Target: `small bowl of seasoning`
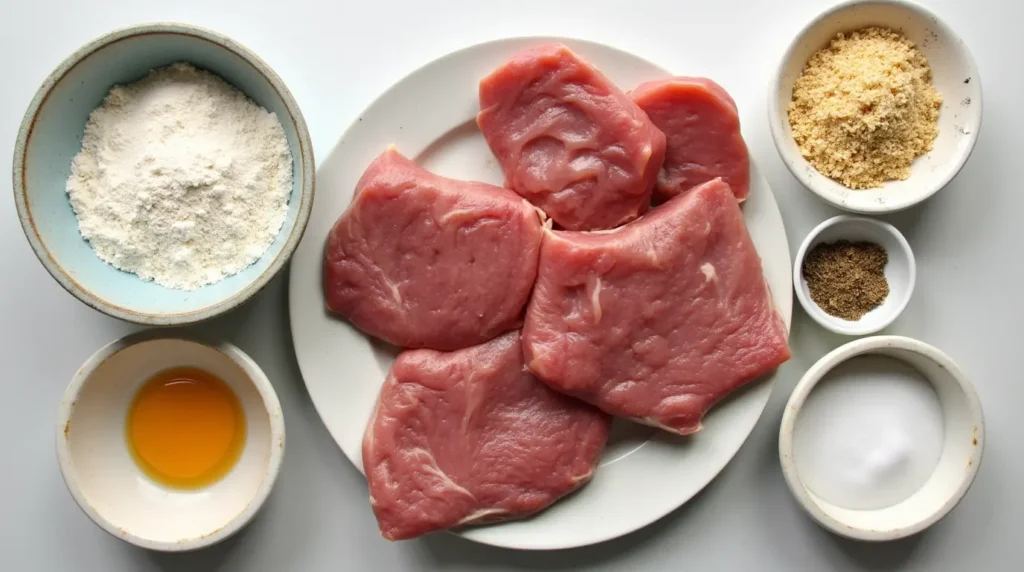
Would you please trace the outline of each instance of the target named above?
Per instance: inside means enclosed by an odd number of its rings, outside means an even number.
[[[857,0],[840,3],[814,19],[792,41],[777,70],[769,100],[769,122],[775,146],[786,166],[803,185],[828,203],[848,211],[870,214],[896,212],[925,200],[949,183],[968,160],[977,139],[982,117],[982,93],[979,73],[965,43],[934,12],[914,2],[898,0]]]
[[[982,459],[985,434],[983,411],[974,387],[954,361],[938,349],[914,339],[897,336],[874,336],[853,341],[825,355],[806,372],[792,393],[782,419],[779,438],[780,459],[786,483],[796,499],[814,520],[833,533],[858,540],[873,541],[895,540],[921,532],[945,516],[962,500],[975,478]]]
[[[841,215],[823,222],[811,231],[798,250],[795,261],[793,281],[798,300],[803,308],[816,322],[833,332],[848,335],[864,335],[874,333],[890,325],[903,311],[911,298],[916,280],[916,263],[910,245],[899,231],[889,223],[865,217]]]
[[[125,337],[98,350],[76,373],[65,393],[58,411],[57,450],[60,469],[71,495],[90,519],[111,535],[138,546],[159,551],[186,551],[214,544],[234,534],[252,519],[272,490],[283,457],[285,432],[281,409],[273,387],[255,362],[238,348],[226,342],[209,343],[188,335],[174,336],[145,332]]]
[[[235,308],[256,294],[284,267],[304,233],[314,195],[314,161],[310,136],[297,103],[279,76],[253,52],[222,34],[185,24],[158,23],[120,29],[88,43],[68,57],[46,78],[28,107],[16,140],[13,167],[14,197],[23,231],[41,263],[68,292],[93,308],[117,318],[147,325],[186,325],[209,319]]]

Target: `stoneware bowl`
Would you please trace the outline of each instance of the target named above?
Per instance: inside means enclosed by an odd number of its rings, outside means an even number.
[[[801,30],[787,50],[777,70],[769,96],[769,123],[776,148],[786,166],[802,184],[825,201],[839,208],[858,213],[884,213],[898,211],[924,201],[946,185],[963,167],[974,147],[982,120],[982,88],[977,68],[964,42],[930,10],[915,3],[901,0],[855,0],[839,4],[817,17]],[[839,33],[860,29],[869,26],[879,26],[897,30],[913,41],[928,59],[933,75],[933,82],[943,101],[939,118],[939,132],[932,150],[914,161],[908,180],[888,182],[876,189],[852,190],[821,174],[803,158],[791,134],[787,108],[792,96],[792,87],[813,53],[824,47]]]
[[[846,335],[865,335],[877,332],[890,325],[903,312],[910,300],[916,283],[916,264],[914,255],[908,242],[896,228],[888,223],[874,219],[847,215],[841,215],[825,221],[811,231],[800,246],[795,259],[793,281],[798,300],[806,312],[820,325],[833,332]],[[889,294],[881,304],[856,321],[850,321],[828,314],[813,301],[802,268],[807,254],[818,244],[835,242],[839,240],[858,241],[868,241],[882,246],[887,252],[888,260],[884,273],[889,286]]]
[[[252,519],[270,493],[279,470],[284,452],[285,427],[280,406],[272,385],[256,363],[235,346],[225,342],[205,342],[188,334],[173,334],[167,337],[153,331],[129,336],[105,346],[89,358],[73,378],[64,395],[58,411],[57,452],[60,469],[70,493],[88,517],[111,535],[143,548],[164,551],[184,551],[211,545],[231,536]],[[211,485],[195,490],[170,489],[146,478],[129,453],[125,435],[125,424],[129,406],[139,386],[158,372],[178,366],[196,366],[215,374],[229,385],[242,403],[247,425],[246,442],[238,462],[225,477]]]
[[[189,324],[211,318],[240,305],[266,285],[287,262],[304,232],[314,195],[314,160],[310,138],[298,105],[279,77],[252,52],[225,36],[183,24],[151,24],[119,30],[87,44],[61,63],[42,85],[27,110],[16,141],[13,165],[13,189],[20,220],[33,250],[51,275],[68,291],[93,308],[117,318],[149,325]],[[73,157],[79,152],[88,115],[99,105],[112,86],[141,80],[150,70],[183,60],[215,73],[276,115],[283,127],[293,158],[294,182],[287,216],[277,239],[257,262],[236,275],[193,292],[170,289],[118,270],[100,260],[81,235],[65,190]]]
[[[973,482],[981,463],[984,446],[984,420],[980,402],[973,386],[953,360],[934,347],[910,338],[895,336],[875,336],[854,341],[840,347],[825,356],[810,368],[795,387],[783,414],[779,442],[780,459],[787,485],[800,504],[820,525],[837,534],[854,539],[869,541],[895,540],[921,532],[948,514],[964,496]],[[870,510],[853,510],[835,505],[818,496],[805,485],[794,457],[794,436],[803,407],[813,389],[835,367],[851,358],[870,354],[881,355],[902,361],[914,368],[933,385],[942,410],[944,429],[942,451],[933,473],[916,492],[905,499],[885,508]]]

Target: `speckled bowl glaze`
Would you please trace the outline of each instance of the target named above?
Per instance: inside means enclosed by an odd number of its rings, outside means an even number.
[[[918,340],[900,336],[873,336],[848,343],[825,355],[807,371],[794,388],[783,414],[779,436],[779,453],[785,481],[799,503],[818,524],[838,535],[865,541],[890,541],[917,534],[942,519],[962,500],[976,477],[983,456],[985,435],[984,417],[979,398],[972,383],[951,358],[936,348]],[[943,450],[932,475],[917,492],[900,502],[884,508],[869,510],[852,510],[831,503],[816,494],[805,485],[794,456],[795,434],[802,409],[812,391],[836,366],[862,355],[880,355],[896,359],[911,366],[933,385],[942,407],[944,421]]]
[[[256,363],[239,348],[227,342],[210,340],[185,331],[152,330],[128,335],[101,348],[84,363],[68,385],[57,412],[56,448],[59,467],[70,494],[90,519],[112,536],[146,549],[171,552],[198,549],[226,539],[250,522],[268,497],[279,473],[285,449],[285,426],[279,400],[268,378]],[[222,479],[198,489],[173,489],[154,482],[141,471],[129,452],[124,429],[130,404],[141,385],[160,371],[181,366],[199,367],[220,377],[238,397],[246,418],[246,442],[234,467]]]
[[[276,73],[251,51],[222,35],[185,24],[157,23],[118,30],[87,44],[61,63],[43,83],[28,108],[18,134],[13,161],[13,189],[19,217],[28,240],[43,265],[64,288],[91,307],[117,318],[148,325],[182,325],[206,320],[239,306],[265,286],[286,264],[303,235],[314,198],[314,159],[309,133],[296,101]],[[80,149],[86,121],[113,85],[140,81],[150,70],[183,60],[216,74],[276,115],[283,126],[293,157],[294,178],[288,213],[278,237],[256,264],[220,282],[191,292],[170,289],[118,270],[99,259],[81,235],[65,189],[73,158]]]
[[[848,211],[869,214],[895,212],[923,202],[948,184],[966,163],[976,143],[982,119],[982,88],[977,68],[963,40],[930,10],[916,3],[903,0],[851,0],[832,7],[805,26],[795,38],[782,59],[769,92],[768,119],[776,149],[786,166],[804,186],[830,204]],[[836,34],[868,27],[879,26],[896,30],[915,43],[929,61],[935,88],[943,98],[938,121],[939,132],[931,151],[917,158],[912,164],[910,178],[902,181],[890,181],[875,189],[852,190],[818,172],[801,154],[792,136],[787,107],[792,97],[792,88],[807,62],[816,51],[828,45]]]

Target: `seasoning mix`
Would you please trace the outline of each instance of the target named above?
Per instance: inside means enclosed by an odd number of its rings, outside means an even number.
[[[886,181],[908,179],[913,159],[931,150],[938,131],[938,117],[942,99],[933,86],[929,63],[913,42],[895,31],[876,26],[848,33],[840,33],[829,45],[814,54],[795,83],[788,113],[793,136],[803,156],[818,171],[852,189],[876,188]]]
[[[818,244],[805,257],[802,269],[812,301],[829,315],[851,321],[856,321],[883,302],[889,293],[889,286],[884,274],[888,258],[887,251],[876,243],[841,240],[836,242]]]

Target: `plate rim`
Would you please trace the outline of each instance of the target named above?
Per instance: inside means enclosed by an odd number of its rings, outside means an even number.
[[[670,76],[672,72],[648,59],[625,50],[599,41],[571,36],[533,35],[513,35],[475,43],[450,51],[417,67],[391,84],[361,110],[343,131],[317,171],[317,175],[336,153],[341,153],[344,142],[360,124],[364,116],[405,84],[447,62],[481,50],[505,44],[511,45],[528,42],[564,42],[609,51],[633,60],[638,60]],[[743,438],[721,466],[681,502],[670,501],[638,524],[631,524],[611,533],[594,535],[582,541],[574,540],[550,543],[540,546],[495,542],[491,539],[479,538],[471,532],[478,530],[486,530],[493,527],[472,527],[447,533],[479,543],[503,548],[546,551],[594,545],[627,535],[652,524],[685,505],[711,483],[732,461],[749,438],[758,422],[763,416],[778,376],[777,369],[766,378],[755,383],[769,385],[756,416],[752,418]],[[784,221],[768,181],[752,159],[752,174],[762,182],[768,193],[766,209],[778,221],[778,230],[787,245],[784,254],[787,262],[782,274],[789,285],[786,292],[771,291],[776,305],[788,295],[788,313],[777,308],[787,327],[787,335],[791,330],[793,306],[793,293],[791,273],[792,260]],[[298,328],[293,305],[303,304],[297,297],[295,283],[301,281],[290,266],[288,281],[289,326],[292,334],[292,343],[301,376],[315,410],[335,444],[360,473],[365,475],[360,465],[350,456],[332,430],[323,412],[324,408],[314,397],[304,372],[294,332]],[[302,242],[313,240],[308,232]],[[310,246],[318,251],[322,253],[322,247]],[[301,242],[297,250],[304,249]]]

